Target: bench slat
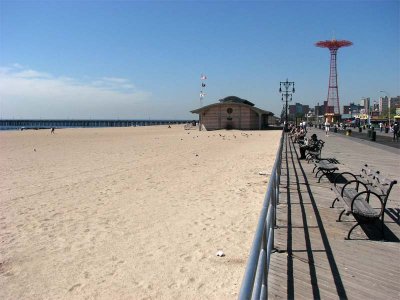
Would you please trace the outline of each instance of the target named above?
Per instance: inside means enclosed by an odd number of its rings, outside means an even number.
[[[365,200],[360,197],[356,198],[354,201],[353,207],[353,211],[351,211],[351,205],[353,201],[353,198],[344,197],[342,198],[346,205],[346,211],[353,214],[367,218],[372,219],[377,219],[380,217],[380,213],[372,208]]]
[[[329,162],[327,162],[322,160],[320,161],[315,163],[315,165],[319,168],[317,169],[326,170],[338,170],[338,167],[335,165]]]

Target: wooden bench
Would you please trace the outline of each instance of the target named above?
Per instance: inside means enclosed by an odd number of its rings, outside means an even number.
[[[312,172],[315,172],[316,169],[318,171],[315,173],[315,177],[317,177],[320,172],[321,174],[318,179],[318,184],[323,176],[327,176],[330,174],[332,174],[339,169],[335,163],[334,163],[329,159],[323,159],[317,160],[318,159],[314,160],[314,168]]]
[[[360,224],[379,223],[382,236],[384,237],[384,216],[386,204],[393,185],[397,183],[397,181],[386,178],[381,175],[379,171],[372,170],[366,164],[358,175],[348,172],[341,173],[336,176],[331,188],[337,197],[333,201],[331,207],[333,208],[337,201],[343,201],[344,207],[337,220],[339,223],[343,214],[349,215],[353,215],[357,223],[350,229],[346,238],[346,239],[350,239],[351,232]],[[343,184],[339,184],[339,180],[344,178],[346,178],[347,182]]]

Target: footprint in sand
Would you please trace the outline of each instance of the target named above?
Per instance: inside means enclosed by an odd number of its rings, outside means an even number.
[[[168,285],[169,290],[170,289],[175,288],[177,288],[177,284],[174,282]]]
[[[74,285],[67,291],[71,292],[75,289],[81,286],[81,284],[79,283]]]

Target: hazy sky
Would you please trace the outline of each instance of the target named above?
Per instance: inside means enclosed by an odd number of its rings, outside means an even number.
[[[233,95],[249,100],[261,108],[279,115],[282,108],[281,96],[278,92],[280,81],[295,81],[296,91],[292,101],[313,106],[324,101],[327,97],[330,55],[328,50],[315,47],[314,42],[335,38],[350,40],[355,45],[339,50],[338,61],[340,106],[367,96],[376,99],[383,95],[379,90],[384,90],[392,96],[399,95],[400,75],[399,23],[400,1],[125,1],[0,1],[0,110],[2,118],[112,118],[191,119],[195,117],[188,111],[199,108],[200,74],[207,75],[204,106],[226,96]]]

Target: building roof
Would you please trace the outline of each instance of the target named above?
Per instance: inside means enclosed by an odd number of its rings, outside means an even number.
[[[233,96],[231,96],[218,100],[221,102],[208,105],[191,111],[191,113],[195,113],[200,114],[201,111],[209,109],[216,106],[220,106],[229,103],[231,103],[235,105],[247,107],[259,114],[271,115],[271,116],[275,115],[273,113],[269,111],[263,110],[254,106],[254,104],[246,100]],[[226,101],[222,101],[220,100],[225,100],[226,99],[228,100]],[[246,102],[251,103],[251,105],[246,103]],[[237,98],[238,99],[240,100],[238,102]],[[228,98],[229,98],[231,99],[227,99]]]
[[[219,102],[224,103],[239,103],[246,104],[252,106],[254,106],[255,105],[251,102],[247,100],[234,96],[229,96],[224,98],[223,98],[219,100]]]

